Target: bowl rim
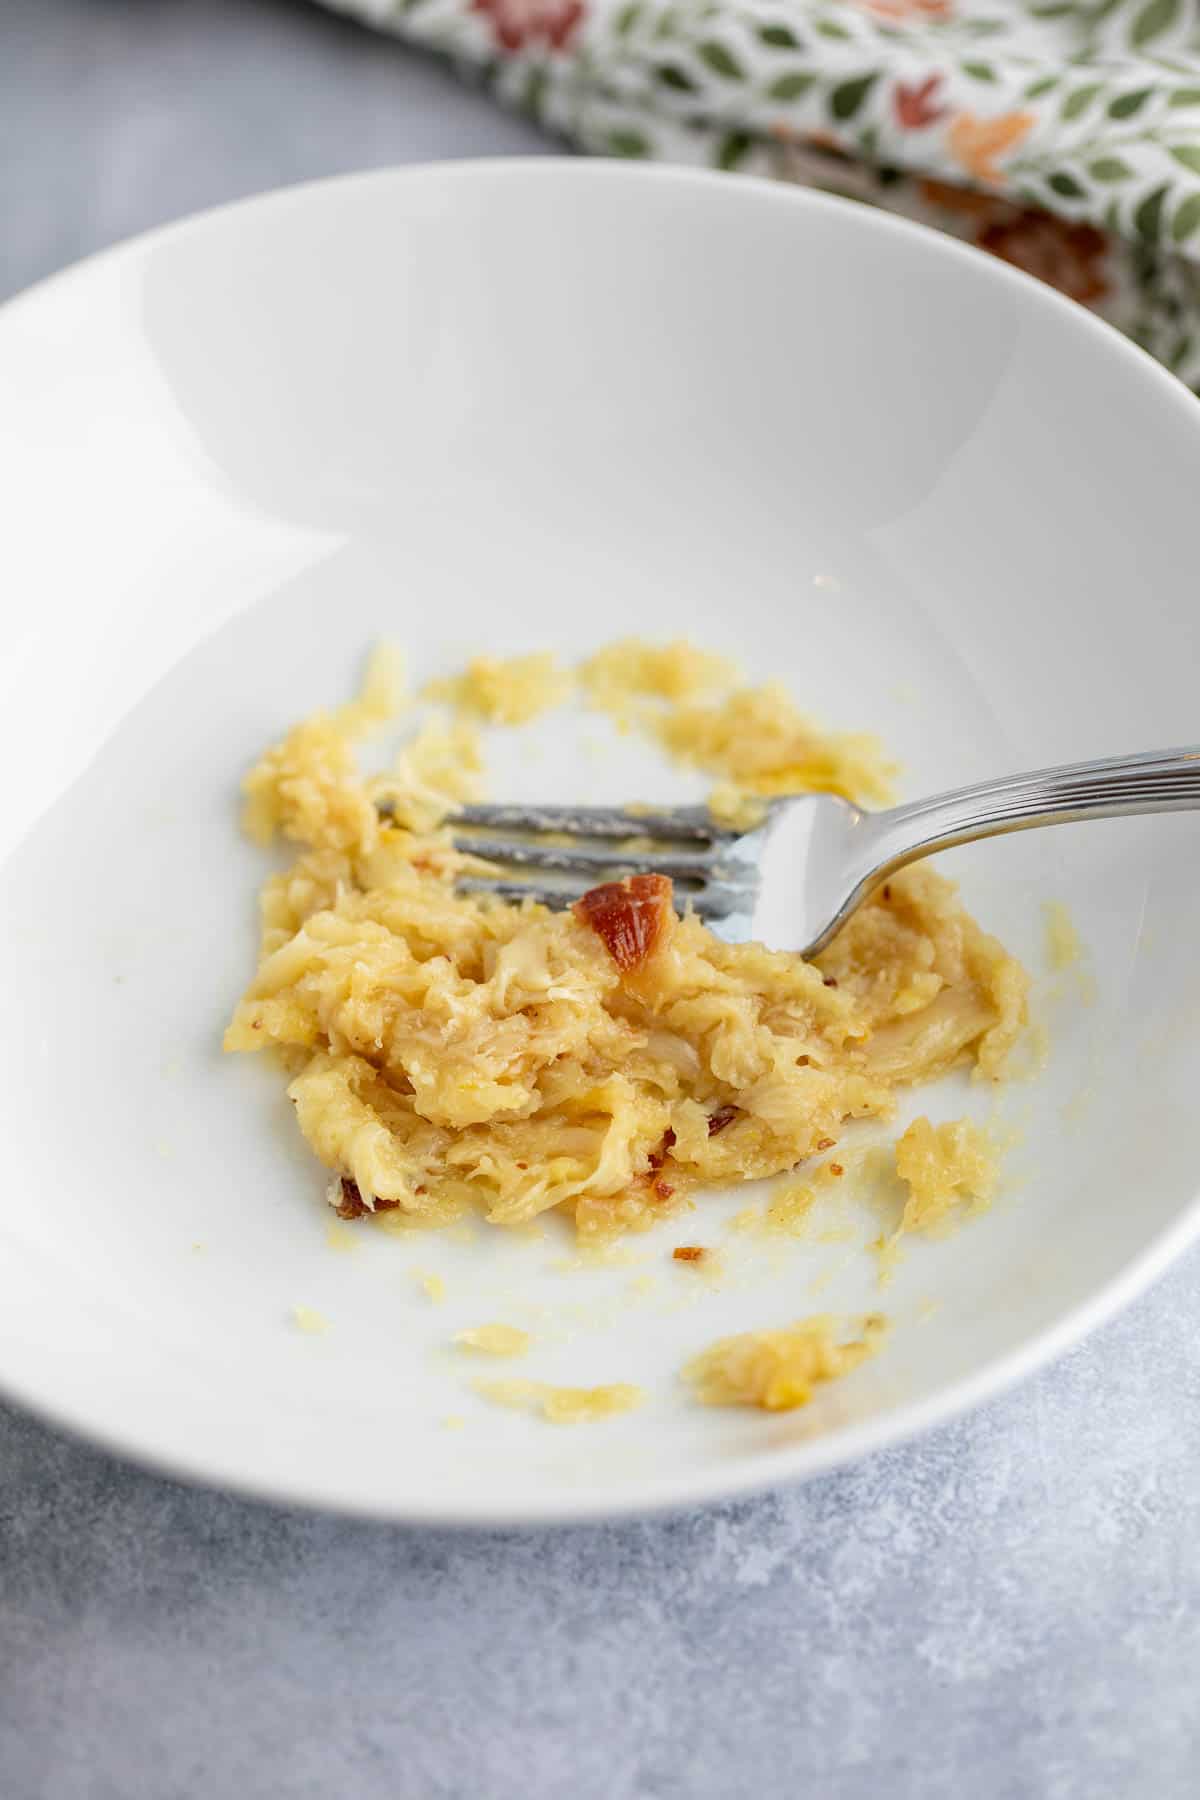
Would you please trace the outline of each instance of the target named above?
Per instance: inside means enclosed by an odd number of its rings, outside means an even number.
[[[436,159],[381,165],[286,183],[196,210],[132,234],[78,258],[23,287],[0,302],[0,323],[50,292],[63,289],[111,263],[222,222],[229,215],[264,211],[331,190],[446,180],[468,184],[481,178],[520,181],[532,179],[625,183],[657,183],[722,192],[750,193],[773,204],[796,206],[855,220],[866,229],[924,242],[929,253],[943,255],[1025,295],[1027,303],[1047,308],[1152,375],[1177,400],[1195,400],[1192,390],[1144,348],[1097,313],[1008,261],[927,224],[861,201],[779,178],[719,170],[700,166],[608,156],[521,154]]]
[[[160,1475],[274,1504],[414,1526],[486,1529],[593,1523],[695,1508],[809,1479],[914,1439],[1003,1393],[1065,1353],[1143,1294],[1200,1236],[1200,1186],[1177,1217],[1091,1295],[1016,1348],[922,1400],[901,1404],[875,1418],[782,1448],[750,1452],[704,1474],[622,1477],[606,1494],[546,1495],[533,1483],[498,1500],[466,1490],[451,1501],[371,1501],[341,1489],[335,1472],[311,1481],[280,1483],[200,1454],[163,1450],[139,1441],[136,1425],[129,1432],[92,1421],[83,1403],[37,1391],[35,1385],[0,1368],[0,1396],[66,1434]],[[86,284],[93,274],[199,229],[219,228],[227,216],[267,212],[333,190],[488,182],[626,185],[647,182],[702,191],[753,194],[761,201],[809,214],[835,213],[869,232],[896,236],[924,246],[918,253],[974,269],[974,277],[1006,286],[1026,308],[1056,317],[1159,390],[1163,402],[1186,411],[1200,443],[1200,406],[1184,383],[1108,322],[1024,271],[922,223],[812,189],[763,176],[736,175],[683,165],[557,155],[467,158],[383,166],[276,187],[186,215],[101,249],[39,280],[0,304],[0,353],[6,326],[49,296]]]

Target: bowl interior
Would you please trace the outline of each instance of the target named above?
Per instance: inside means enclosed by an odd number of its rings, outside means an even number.
[[[388,173],[284,193],[152,236],[35,292],[0,315],[0,466],[16,505],[0,544],[6,653],[0,668],[0,986],[9,1003],[0,1074],[10,1199],[0,1231],[0,1383],[53,1416],[181,1471],[288,1497],[414,1518],[546,1518],[702,1497],[806,1471],[911,1429],[1023,1368],[1144,1281],[1194,1226],[1193,1099],[1200,1062],[1200,975],[1187,947],[1197,856],[1188,816],[1028,834],[947,857],[980,918],[1030,962],[1050,1050],[1045,1071],[998,1102],[1012,1144],[1003,1198],[948,1241],[912,1246],[881,1295],[866,1203],[823,1238],[743,1257],[721,1285],[670,1262],[673,1243],[718,1239],[746,1196],[714,1196],[604,1268],[574,1268],[566,1236],[361,1234],[350,1253],[329,1247],[320,1173],[296,1139],[277,1077],[219,1054],[220,1029],[251,968],[260,855],[236,835],[236,781],[285,723],[349,692],[368,644],[394,637],[421,680],[481,649],[582,651],[620,635],[689,636],[783,679],[825,721],[879,730],[903,761],[908,795],[1045,762],[1190,740],[1200,631],[1191,565],[1200,422],[1185,392],[1088,317],[982,257],[860,209],[749,182],[589,165],[536,164]],[[723,1332],[864,1307],[895,1321],[884,1355],[785,1419],[690,1407],[675,1374],[686,1356]],[[594,719],[570,714],[488,745],[496,795],[670,800],[698,789]],[[573,1432],[487,1408],[450,1336],[492,1317],[529,1325],[540,1341],[524,1372],[556,1381],[637,1380],[651,1396],[641,1413]],[[1065,902],[1088,949],[1079,969],[1052,973],[1043,952],[1045,902]],[[993,1099],[957,1079],[912,1097],[901,1113],[988,1114]],[[288,1322],[294,1304],[317,1308],[331,1329],[309,1338]],[[440,1307],[421,1288],[425,1270],[446,1281]]]

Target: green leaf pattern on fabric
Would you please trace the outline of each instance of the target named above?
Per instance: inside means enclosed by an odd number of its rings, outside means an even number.
[[[503,98],[584,151],[766,174],[847,195],[939,226],[1048,280],[1129,331],[1200,392],[1200,7],[1195,0],[323,0],[326,4],[474,68]]]

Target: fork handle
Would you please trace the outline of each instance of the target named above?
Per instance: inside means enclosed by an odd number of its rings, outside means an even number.
[[[1200,746],[1143,753],[1056,767],[967,787],[871,815],[873,846],[880,865],[893,868],[935,851],[988,836],[1050,824],[1100,818],[1200,808]]]

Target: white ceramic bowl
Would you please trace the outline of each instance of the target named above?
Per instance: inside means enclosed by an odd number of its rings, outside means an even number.
[[[1051,1032],[1048,1070],[1004,1102],[1019,1136],[1002,1201],[946,1243],[915,1245],[882,1296],[861,1221],[844,1241],[799,1244],[713,1289],[668,1255],[675,1242],[718,1237],[741,1196],[719,1197],[633,1246],[636,1266],[566,1272],[566,1239],[393,1240],[368,1229],[351,1255],[328,1248],[321,1175],[297,1140],[277,1076],[217,1052],[222,1024],[252,965],[253,895],[263,860],[234,830],[238,775],[285,722],[349,691],[369,641],[397,637],[422,677],[478,649],[583,648],[625,633],[688,634],[779,676],[830,723],[879,728],[904,760],[908,793],[1060,759],[1189,741],[1196,730],[1195,496],[1200,487],[1200,412],[1191,396],[1103,325],[995,261],[859,207],[751,181],[595,164],[539,162],[381,173],[278,194],[151,235],[34,290],[0,315],[0,590],[5,642],[0,672],[0,1088],[6,1187],[0,1266],[0,1380],[9,1395],[118,1449],[182,1474],[293,1500],[412,1520],[546,1520],[697,1501],[811,1473],[922,1428],[1033,1368],[1131,1296],[1194,1234],[1200,982],[1192,935],[1200,821],[1184,817],[1027,834],[948,858],[979,915],[1040,970],[1045,900],[1066,902],[1089,948],[1093,982],[1039,979],[1037,1004]],[[693,1408],[675,1376],[685,1356],[722,1332],[870,1305],[896,1320],[886,1352],[797,1415],[774,1417]],[[489,1408],[471,1392],[451,1332],[493,1317],[532,1324],[541,1341],[523,1372],[558,1380],[639,1380],[651,1393],[644,1411],[572,1431]],[[495,793],[672,798],[679,782],[626,743],[597,759],[571,723],[544,733],[542,762],[495,743]],[[981,1099],[954,1081],[912,1103],[949,1117]],[[321,1338],[288,1323],[297,1302],[330,1320]],[[412,1270],[440,1272],[448,1299],[432,1306]]]

